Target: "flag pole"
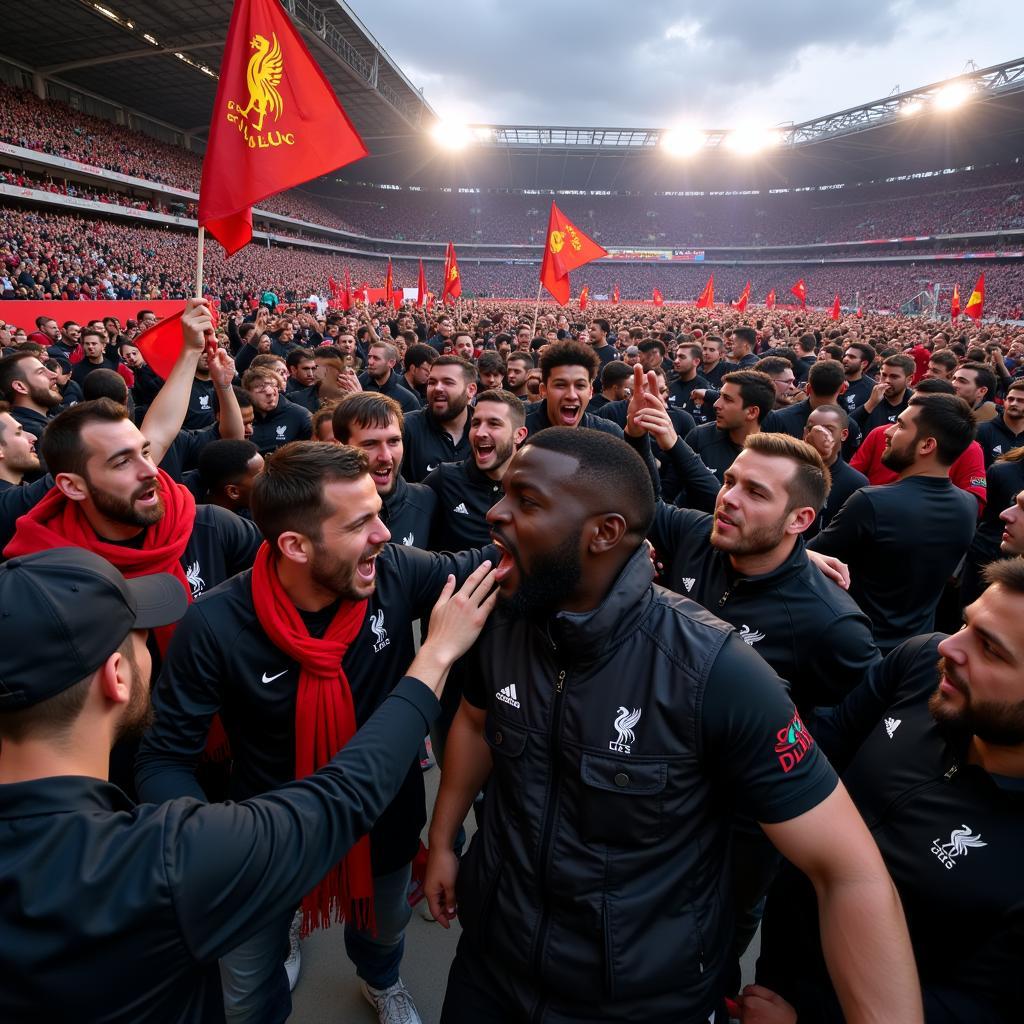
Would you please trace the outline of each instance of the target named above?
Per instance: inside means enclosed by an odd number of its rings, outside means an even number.
[[[204,250],[205,228],[203,225],[198,228],[198,246],[196,276],[196,288],[195,297],[202,300],[203,294],[204,258]]]
[[[536,338],[536,331],[539,314],[539,308],[541,296],[542,282],[539,281],[538,285],[533,322],[533,334]]]

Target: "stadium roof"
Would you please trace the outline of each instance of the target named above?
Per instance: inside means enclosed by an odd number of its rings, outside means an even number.
[[[232,8],[231,0],[50,0],[5,5],[0,55],[44,75],[129,108],[190,134],[206,135],[215,96],[219,67]],[[435,122],[435,113],[343,0],[284,0],[284,5],[340,97],[351,119],[365,139],[415,132]]]

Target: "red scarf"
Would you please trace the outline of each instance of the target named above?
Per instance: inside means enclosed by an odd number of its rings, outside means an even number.
[[[265,541],[258,551],[251,576],[253,600],[257,618],[266,635],[279,650],[300,665],[295,714],[295,779],[302,779],[328,763],[356,733],[355,707],[342,660],[362,626],[367,608],[367,601],[342,601],[322,640],[311,637],[300,615],[280,581],[269,546]],[[362,930],[374,928],[373,881],[369,837],[365,835],[302,901],[303,920],[302,935],[348,917],[352,924]]]
[[[141,547],[137,548],[111,543],[98,537],[85,515],[81,503],[68,499],[58,487],[53,487],[37,505],[17,520],[15,534],[2,553],[8,558],[54,548],[74,546],[89,550],[106,559],[128,579],[163,572],[175,575],[191,602],[191,588],[179,561],[192,534],[196,512],[194,498],[185,486],[177,483],[162,470],[158,470],[158,485],[165,504],[165,513],[159,521],[146,529]],[[156,628],[155,633],[160,652],[164,654],[174,630],[174,625]]]

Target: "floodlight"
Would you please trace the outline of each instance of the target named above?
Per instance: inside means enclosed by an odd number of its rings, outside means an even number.
[[[681,157],[687,157],[701,150],[706,145],[706,137],[704,133],[694,128],[678,128],[665,131],[660,134],[659,142],[662,148],[672,156]]]
[[[729,132],[724,142],[725,147],[740,155],[751,155],[771,147],[780,145],[782,141],[781,133],[776,130],[769,130],[758,128],[738,128]]]
[[[934,103],[937,109],[945,111],[951,111],[961,106],[971,98],[973,91],[968,83],[961,81],[955,81],[948,84],[936,92],[934,96]]]
[[[430,133],[436,143],[443,148],[451,150],[459,150],[464,148],[473,140],[474,135],[466,125],[442,121],[435,124],[430,128]]]

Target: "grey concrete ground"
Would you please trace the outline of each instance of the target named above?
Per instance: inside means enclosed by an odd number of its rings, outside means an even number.
[[[302,973],[293,995],[292,1024],[373,1024],[377,1016],[362,996],[353,966],[345,955],[342,928],[337,926],[324,932],[317,932],[302,944]],[[402,977],[413,996],[425,1024],[435,1024],[439,1021],[449,966],[454,955],[459,933],[457,921],[449,931],[422,919],[417,906],[407,931]],[[425,777],[428,807],[432,807],[439,781],[440,772],[435,767]],[[758,935],[743,961],[744,983],[752,980],[754,960],[759,943]],[[471,814],[466,830],[471,837],[474,828]]]

